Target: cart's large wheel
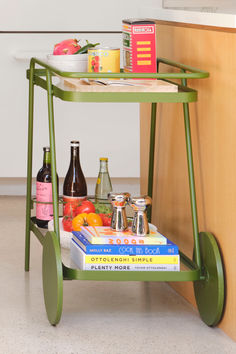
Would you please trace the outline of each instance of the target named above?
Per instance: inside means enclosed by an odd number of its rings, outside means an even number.
[[[56,325],[60,320],[62,311],[63,293],[63,277],[61,257],[59,243],[55,232],[47,232],[43,245],[43,258],[42,263],[43,283],[44,299],[47,315],[49,321],[52,325]]]
[[[194,286],[195,296],[199,312],[202,319],[208,326],[216,326],[220,320],[222,316],[224,305],[224,275],[221,257],[217,243],[214,237],[211,233],[205,232],[201,232],[199,235],[200,247],[201,259],[203,271],[205,278],[204,280],[196,281],[194,282]]]

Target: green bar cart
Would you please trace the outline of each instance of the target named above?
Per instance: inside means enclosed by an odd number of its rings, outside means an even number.
[[[158,66],[164,64],[172,67],[178,72],[149,74],[119,73],[87,73],[63,72],[36,58],[32,58],[27,75],[29,82],[28,146],[27,182],[26,223],[25,254],[25,271],[29,271],[30,251],[30,233],[33,232],[43,247],[43,286],[45,305],[49,322],[54,326],[60,321],[62,310],[63,288],[63,280],[69,280],[76,279],[80,280],[111,281],[190,281],[194,282],[195,297],[201,318],[209,326],[216,326],[222,317],[224,305],[224,275],[221,257],[217,243],[213,235],[208,232],[199,232],[198,225],[191,140],[189,112],[189,103],[197,100],[197,91],[187,87],[187,79],[201,79],[210,76],[207,72],[200,70],[175,62],[161,58],[157,59]],[[194,244],[193,259],[190,259],[180,251],[181,265],[181,270],[176,272],[172,271],[85,271],[71,268],[63,264],[61,256],[58,201],[57,188],[55,140],[53,97],[66,101],[85,102],[148,102],[152,104],[151,115],[149,163],[148,195],[152,197],[155,141],[156,109],[157,102],[183,102],[183,113],[185,125],[186,146],[188,166]],[[45,236],[35,224],[31,212],[34,200],[32,196],[32,175],[33,141],[34,86],[36,85],[47,91],[49,131],[52,173],[54,224],[54,231],[48,231]],[[82,92],[70,89],[65,89],[59,85],[53,84],[53,78],[56,74],[64,78],[141,78],[160,79],[176,85],[176,79],[180,80],[177,92]],[[149,210],[149,221],[151,221],[151,210]]]

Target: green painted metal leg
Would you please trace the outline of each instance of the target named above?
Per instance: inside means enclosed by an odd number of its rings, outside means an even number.
[[[58,195],[57,190],[58,190],[57,186],[56,165],[56,159],[55,140],[54,119],[53,103],[52,82],[51,76],[49,71],[47,69],[46,73],[47,83],[48,104],[48,108],[49,130],[50,145],[51,157],[51,161],[52,183],[53,204],[54,226],[54,230],[59,240],[60,240],[59,221]]]
[[[33,142],[33,128],[34,94],[34,84],[33,80],[34,70],[35,65],[31,60],[30,66],[30,70],[29,91],[29,99],[28,122],[28,148],[27,171],[27,184],[26,207],[26,221],[25,244],[25,271],[29,271],[30,255],[30,228],[31,208],[31,204],[32,182],[32,164]]]
[[[44,240],[43,247],[42,269],[43,279],[43,283],[44,299],[47,316],[49,321],[52,325],[56,325],[60,320],[62,312],[63,298],[63,277],[61,257],[59,242],[57,235],[53,232],[47,232]]]
[[[183,103],[184,115],[185,128],[186,144],[187,155],[188,167],[189,180],[190,194],[191,207],[192,217],[193,230],[194,242],[194,253],[195,251],[194,257],[196,262],[200,269],[201,267],[201,262],[199,242],[199,238],[197,210],[196,197],[195,188],[194,171],[192,153],[191,133],[190,126],[189,111],[189,107],[188,103]]]
[[[154,163],[155,143],[156,123],[156,117],[157,105],[156,103],[152,103],[151,112],[151,118],[150,133],[150,137],[149,156],[149,166],[148,185],[148,194],[152,199],[153,191],[153,183],[154,167]],[[151,222],[151,218],[152,210],[151,205],[147,211],[148,221]]]
[[[190,197],[191,204],[192,220],[193,229],[194,245],[194,257],[195,261],[201,270],[201,259],[200,254],[199,237],[198,218],[197,213],[196,194],[195,189],[194,170],[192,152],[191,134],[189,114],[189,103],[183,103],[184,119],[185,126],[186,148],[187,152],[188,172],[189,177]],[[187,86],[187,82],[186,78],[181,80],[183,86]],[[186,71],[185,69],[180,69],[184,74]]]

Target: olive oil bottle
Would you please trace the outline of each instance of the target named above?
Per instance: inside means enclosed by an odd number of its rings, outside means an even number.
[[[104,157],[100,157],[100,167],[95,189],[95,201],[100,203],[104,202],[108,200],[108,195],[112,190],[112,186],[111,181],[108,170],[108,158]]]

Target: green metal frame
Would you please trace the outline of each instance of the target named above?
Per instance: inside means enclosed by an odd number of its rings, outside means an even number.
[[[33,145],[33,124],[34,102],[34,86],[36,85],[46,90],[48,99],[48,116],[52,171],[53,199],[54,221],[54,231],[57,238],[58,245],[60,245],[60,237],[58,211],[57,180],[56,175],[56,159],[53,102],[53,97],[57,97],[65,101],[88,102],[148,102],[152,103],[151,118],[149,162],[148,195],[152,197],[153,185],[154,158],[155,142],[156,108],[157,102],[179,102],[183,103],[184,118],[185,124],[186,144],[188,167],[193,227],[194,249],[194,261],[190,259],[180,251],[181,263],[186,266],[186,270],[182,270],[178,272],[163,271],[157,272],[133,272],[85,271],[69,268],[62,264],[63,274],[63,279],[99,280],[126,281],[190,281],[205,280],[205,275],[201,267],[201,261],[198,230],[197,208],[196,201],[190,127],[189,110],[188,104],[197,100],[197,91],[187,86],[187,79],[200,79],[209,77],[209,73],[205,71],[199,70],[183,64],[161,58],[157,59],[158,64],[165,64],[180,70],[174,73],[139,74],[135,73],[84,73],[64,72],[60,71],[44,62],[32,57],[30,64],[30,68],[27,72],[27,77],[29,80],[29,101],[28,144],[27,183],[26,222],[25,255],[25,270],[29,272],[30,248],[30,230],[34,233],[44,248],[45,237],[35,225],[31,216],[31,210],[33,202],[32,195],[32,167]],[[176,79],[181,80],[181,84],[178,84],[178,92],[159,93],[109,92],[111,93],[78,92],[62,89],[57,86],[52,84],[52,76],[55,75],[72,78],[150,78],[161,79],[176,84]],[[151,210],[149,210],[149,218],[151,221]],[[40,67],[36,69],[36,64]]]

